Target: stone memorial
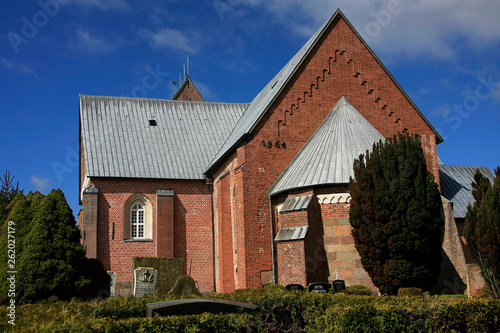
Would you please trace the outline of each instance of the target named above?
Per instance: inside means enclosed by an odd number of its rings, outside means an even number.
[[[147,295],[152,295],[155,293],[157,281],[158,271],[153,268],[148,268],[140,267],[134,270],[134,296],[139,297],[143,297]]]
[[[285,288],[289,291],[300,291],[304,290],[304,287],[300,284],[288,284]]]
[[[116,287],[117,275],[115,272],[111,271],[107,271],[107,272],[110,277],[110,283],[109,287],[110,297],[115,297]]]
[[[328,292],[332,286],[330,283],[318,282],[314,283],[312,283],[308,285],[308,292],[323,293],[328,293]]]

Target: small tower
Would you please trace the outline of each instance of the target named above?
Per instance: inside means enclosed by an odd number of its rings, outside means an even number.
[[[196,101],[203,102],[204,100],[192,81],[188,75],[187,77],[175,94],[172,98],[172,100],[192,101]]]

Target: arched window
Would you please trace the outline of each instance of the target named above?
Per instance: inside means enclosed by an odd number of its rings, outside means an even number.
[[[152,206],[149,200],[143,194],[134,194],[127,201],[124,208],[125,217],[123,233],[124,235],[124,240],[129,241],[151,241],[153,237],[152,218]]]
[[[145,225],[144,216],[144,207],[140,204],[142,203],[136,203],[132,206],[131,213],[131,238],[144,238]]]

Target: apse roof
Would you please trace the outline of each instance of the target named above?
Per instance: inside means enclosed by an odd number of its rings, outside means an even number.
[[[385,139],[350,103],[346,97],[342,97],[319,127],[275,182],[268,192],[270,196],[293,189],[330,184],[344,184],[349,182],[350,176],[354,177],[353,166],[354,159],[372,148],[374,143]]]
[[[445,198],[453,203],[453,212],[455,218],[465,218],[468,205],[473,204],[475,200],[472,194],[472,183],[474,180],[474,175],[477,169],[493,183],[495,177],[491,170],[487,167],[464,166],[444,165],[440,164],[439,167],[439,172],[441,188],[441,193]]]
[[[238,120],[249,104],[196,102],[119,97],[91,96],[80,95],[80,113],[81,131],[87,176],[92,177],[113,177],[175,179],[205,179],[203,172]]]

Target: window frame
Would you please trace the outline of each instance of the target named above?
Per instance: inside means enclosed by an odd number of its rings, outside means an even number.
[[[127,201],[124,208],[124,213],[123,238],[125,242],[144,242],[153,241],[153,237],[152,204],[145,195],[137,193],[131,196]],[[137,218],[142,211],[142,217],[143,223],[139,224],[133,221],[134,208],[136,205],[140,205],[141,209],[135,211],[136,216]],[[139,232],[137,232],[136,236],[133,236],[134,232],[133,231],[134,225],[137,226],[137,231],[139,231],[139,226],[143,225],[143,235],[139,237]]]

